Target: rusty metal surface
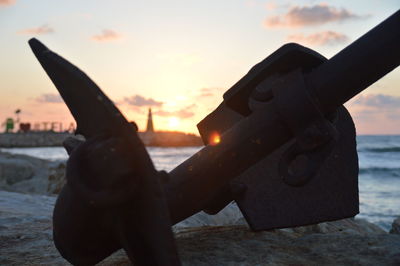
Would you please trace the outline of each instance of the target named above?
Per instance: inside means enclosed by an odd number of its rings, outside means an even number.
[[[351,117],[345,109],[341,108],[335,126],[341,134],[332,152],[322,165],[317,174],[305,185],[298,187],[287,185],[283,180],[279,172],[279,162],[284,152],[293,144],[294,140],[283,146],[238,177],[235,181],[244,184],[247,188],[244,193],[235,199],[245,218],[253,230],[262,230],[311,224],[354,216],[358,213],[358,160],[356,148],[355,129]]]
[[[400,42],[400,11],[327,61],[317,53],[307,48],[291,44],[280,49],[254,68],[224,95],[225,103],[200,126],[207,142],[211,130],[222,131],[220,142],[216,145],[208,145],[169,173],[169,177],[160,178],[142,144],[137,137],[136,131],[123,117],[116,107],[85,74],[35,40],[30,41],[31,47],[62,96],[78,123],[78,129],[89,138],[104,133],[125,140],[132,153],[127,156],[134,169],[131,184],[140,187],[140,191],[134,190],[131,198],[118,195],[119,190],[112,186],[100,186],[100,191],[85,183],[96,183],[96,176],[81,176],[85,173],[79,167],[81,160],[73,161],[76,151],[72,151],[67,170],[78,172],[67,174],[69,181],[59,196],[54,213],[54,238],[60,253],[75,264],[95,263],[122,246],[127,252],[131,260],[141,265],[175,265],[179,263],[171,231],[169,217],[172,223],[176,223],[204,209],[214,212],[232,198],[236,200],[249,223],[254,230],[300,225],[352,216],[357,213],[357,157],[355,149],[355,133],[352,121],[346,110],[340,107],[344,102],[399,65],[400,57],[398,46]],[[301,135],[318,122],[314,118],[297,128],[282,112],[286,99],[278,103],[268,88],[274,86],[277,77],[293,90],[305,88],[324,119],[330,120],[340,134],[329,136],[337,141],[325,159],[318,162],[319,168],[312,177],[304,182],[293,184],[282,179],[279,161],[295,137],[303,153],[318,151],[322,142],[318,141],[314,149],[304,150],[304,143],[309,144]],[[284,78],[289,72],[302,67],[303,86],[294,85]],[[112,183],[122,178],[115,173],[98,179]],[[301,103],[290,108],[290,113],[303,112]],[[337,109],[338,119],[331,119],[330,114]],[[313,138],[328,129],[322,126],[323,130],[312,133]],[[294,165],[294,172],[301,168],[302,160]],[[107,141],[99,140],[95,145],[106,145]],[[118,158],[109,153],[116,163]],[[288,171],[290,167],[285,165],[284,170]],[[97,207],[90,206],[92,200]],[[312,161],[318,161],[317,155]],[[83,94],[89,99],[82,99]]]
[[[228,107],[243,115],[249,115],[251,112],[247,102],[255,87],[267,77],[270,75],[285,73],[300,67],[305,69],[309,69],[318,65],[327,59],[315,51],[300,45],[294,43],[290,43],[284,45],[265,59],[253,67],[249,72],[227,91],[223,94],[224,101]]]

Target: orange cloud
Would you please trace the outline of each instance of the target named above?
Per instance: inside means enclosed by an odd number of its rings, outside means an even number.
[[[122,34],[116,32],[116,31],[108,29],[103,29],[100,34],[96,35],[93,35],[91,38],[93,41],[102,42],[114,41],[119,40],[122,38]]]
[[[52,33],[54,32],[54,29],[50,27],[46,24],[39,27],[34,28],[30,28],[18,31],[17,33],[19,34],[28,35],[40,35]]]
[[[203,97],[207,97],[214,96],[213,90],[209,88],[202,88],[200,91],[200,95],[198,96]]]
[[[159,110],[154,112],[155,115],[164,116],[172,116],[177,117],[183,119],[189,118],[194,116],[196,114],[193,112],[189,110],[197,106],[194,104],[187,106],[176,111],[171,111]]]
[[[14,4],[17,2],[14,0],[0,0],[0,7],[3,6],[9,6]]]
[[[201,88],[198,92],[197,90],[195,97],[203,97],[205,98],[214,96],[223,94],[226,90],[226,88],[216,87],[203,87],[205,88]]]
[[[319,46],[328,45],[334,45],[347,42],[349,41],[349,38],[345,35],[344,34],[332,31],[323,31],[325,32],[321,32],[308,35],[301,34],[297,34],[289,35],[287,38],[288,41],[302,43],[300,44],[311,45]]]
[[[329,22],[340,21],[355,18],[359,18],[360,16],[354,14],[344,8],[338,8],[330,6],[326,4],[318,4],[313,6],[297,6],[291,7],[287,13],[282,15],[272,16],[264,20],[264,26],[267,28],[278,28],[287,27],[289,28],[324,24]]]

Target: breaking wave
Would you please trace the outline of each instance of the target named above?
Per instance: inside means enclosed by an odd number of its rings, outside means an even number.
[[[364,174],[368,174],[373,175],[377,177],[400,177],[400,168],[394,168],[376,167],[370,167],[368,168],[361,168],[359,169],[359,173],[360,175]]]
[[[367,148],[361,149],[358,151],[365,152],[370,152],[379,153],[396,152],[400,152],[400,147],[383,147],[379,148]]]

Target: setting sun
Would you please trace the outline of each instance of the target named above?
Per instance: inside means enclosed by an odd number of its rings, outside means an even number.
[[[170,117],[168,123],[169,128],[171,129],[175,129],[180,125],[180,121],[179,118],[175,117]]]

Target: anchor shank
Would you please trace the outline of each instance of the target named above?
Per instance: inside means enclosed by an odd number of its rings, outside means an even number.
[[[319,101],[320,109],[326,111],[332,110],[344,103],[390,72],[400,64],[400,51],[399,47],[400,41],[400,9],[384,21],[375,27],[338,53],[313,71],[306,79],[309,86],[315,93],[316,99]]]

